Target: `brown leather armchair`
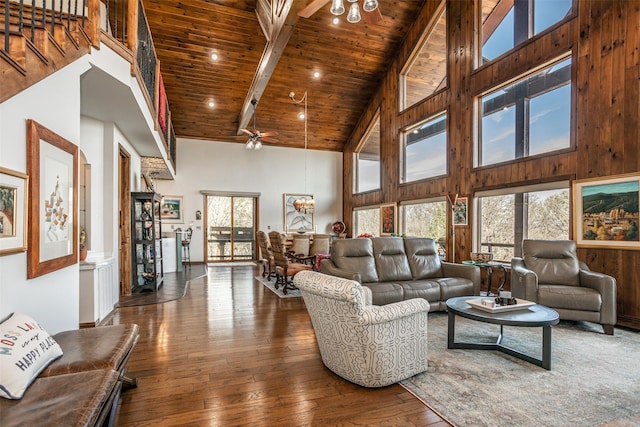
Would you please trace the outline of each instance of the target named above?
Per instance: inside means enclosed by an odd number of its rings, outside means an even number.
[[[283,292],[286,296],[288,290],[298,289],[293,284],[289,277],[293,278],[298,272],[305,270],[310,270],[311,266],[291,261],[287,254],[285,243],[286,240],[284,235],[276,231],[270,231],[269,237],[276,267],[276,279],[275,288],[278,289],[279,285],[283,284]]]
[[[592,322],[602,324],[604,333],[613,336],[616,319],[616,279],[601,273],[592,272],[585,263],[578,260],[575,241],[566,240],[554,241],[525,239],[522,245],[523,257],[514,257],[511,262],[511,290],[514,297],[536,302],[554,309],[559,313],[561,319]]]
[[[260,261],[263,266],[263,270],[262,277],[270,281],[271,277],[275,277],[276,274],[275,269],[275,260],[271,248],[270,240],[266,232],[262,231],[258,231],[257,236],[258,244],[260,248],[261,256]]]

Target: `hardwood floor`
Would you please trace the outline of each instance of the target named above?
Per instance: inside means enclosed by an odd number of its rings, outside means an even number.
[[[368,389],[353,384],[335,375],[322,364],[314,333],[302,298],[281,299],[254,279],[257,267],[211,267],[205,277],[193,279],[182,299],[159,304],[117,308],[109,324],[136,323],[140,326],[140,339],[128,363],[128,374],[139,379],[139,387],[122,392],[116,422],[117,426],[166,426],[179,425],[208,426],[308,426],[331,425],[354,426],[449,426],[446,422],[398,384],[378,389]]]

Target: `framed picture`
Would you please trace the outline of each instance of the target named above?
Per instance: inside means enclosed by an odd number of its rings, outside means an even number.
[[[313,195],[307,194],[292,194],[284,193],[283,198],[284,224],[285,232],[291,232],[296,231],[303,232],[314,231],[314,219],[315,201]]]
[[[577,180],[573,181],[574,216],[573,215],[574,237],[578,246],[623,249],[640,249],[639,215],[640,207],[639,197],[640,187],[640,173],[634,173],[600,178]]]
[[[184,223],[183,208],[183,197],[179,196],[163,196],[162,201],[160,208],[160,217],[163,222],[172,223]]]
[[[0,256],[25,251],[27,247],[26,233],[27,227],[28,187],[28,175],[8,169],[0,167]]]
[[[27,275],[29,279],[44,275],[78,262],[78,227],[76,221],[78,213],[78,147],[45,127],[32,120],[27,120],[27,168],[29,176],[29,192],[30,200],[28,214],[30,221],[28,238]]]
[[[389,204],[384,204],[380,205],[380,236],[388,236],[393,234],[397,234],[397,206],[394,202]]]
[[[452,205],[452,221],[454,226],[468,226],[468,197],[456,197]]]

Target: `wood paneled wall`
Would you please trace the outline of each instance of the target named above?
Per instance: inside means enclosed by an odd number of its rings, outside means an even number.
[[[560,180],[598,177],[640,171],[640,0],[574,0],[574,13],[564,21],[523,44],[516,49],[475,70],[474,61],[476,45],[474,26],[478,1],[447,0],[448,62],[448,87],[403,112],[398,112],[398,74],[439,5],[439,1],[428,1],[410,30],[377,93],[372,99],[345,148],[344,216],[348,229],[352,230],[352,210],[358,207],[447,195],[472,195],[482,190]],[[572,56],[574,79],[574,117],[571,148],[549,155],[517,160],[507,164],[477,168],[473,167],[474,121],[474,98],[489,88],[517,77],[569,52]],[[448,111],[449,171],[448,176],[411,184],[399,184],[399,137],[401,129],[444,110]],[[579,249],[579,257],[593,269],[615,276],[618,284],[618,324],[640,329],[640,251],[595,249]],[[352,195],[353,171],[353,153],[378,107],[381,112],[381,190]],[[472,224],[476,219],[470,214],[470,228],[456,228],[456,261],[467,259],[473,247]],[[452,253],[452,242],[448,241],[448,253]]]

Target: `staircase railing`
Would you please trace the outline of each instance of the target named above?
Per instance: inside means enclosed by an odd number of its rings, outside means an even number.
[[[160,75],[160,65],[146,17],[142,0],[0,0],[0,33],[2,37],[0,44],[0,61],[4,60],[25,77],[28,71],[22,63],[25,57],[24,46],[17,41],[29,40],[33,46],[37,44],[38,32],[48,33],[50,40],[58,40],[57,33],[66,32],[68,40],[78,47],[79,30],[84,33],[85,43],[89,43],[98,48],[101,41],[107,40],[126,59],[132,63],[132,74],[137,78],[150,110],[155,118],[155,128],[161,136],[167,155],[170,158],[175,171],[175,138],[168,101]],[[23,90],[36,80],[27,79],[22,87]],[[46,51],[36,53],[45,60]],[[57,67],[52,67],[50,72],[55,72]],[[18,92],[11,92],[8,96]]]

